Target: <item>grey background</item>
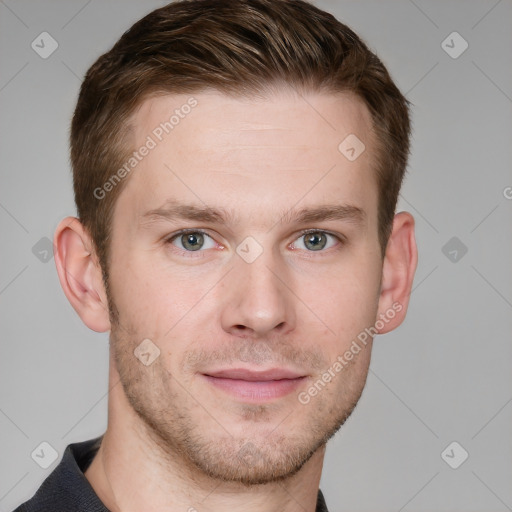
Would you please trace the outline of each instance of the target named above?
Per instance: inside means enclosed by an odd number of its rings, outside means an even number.
[[[420,257],[408,317],[398,330],[377,338],[367,386],[352,417],[329,445],[321,486],[331,511],[512,511],[512,343],[512,243],[511,236],[512,188],[512,30],[512,1],[338,1],[318,0],[315,4],[330,11],[358,32],[385,62],[400,88],[414,105],[414,140],[409,172],[398,207],[414,214]],[[42,470],[30,456],[43,440],[51,444],[60,455],[67,444],[98,436],[106,429],[108,337],[86,329],[60,290],[53,259],[43,262],[45,237],[51,239],[60,218],[74,213],[67,143],[68,129],[82,75],[99,55],[107,50],[136,19],[166,2],[148,1],[26,1],[0,0],[0,137],[1,161],[0,222],[2,236],[0,275],[1,326],[0,391],[0,511],[9,511],[32,494],[59,461]],[[48,31],[60,46],[48,59],[42,59],[30,46],[42,31]],[[451,469],[440,454],[454,440],[470,454],[458,469]],[[469,43],[468,49],[455,60],[440,45],[455,30]],[[453,51],[461,48],[460,40],[448,41]],[[442,249],[454,235],[457,245]],[[468,252],[461,257],[462,243]]]

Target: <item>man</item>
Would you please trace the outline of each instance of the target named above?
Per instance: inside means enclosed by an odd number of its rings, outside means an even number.
[[[72,124],[71,151],[78,218],[65,218],[55,231],[56,263],[64,293],[85,324],[96,332],[110,331],[110,369],[108,429],[101,438],[68,446],[62,460],[35,495],[18,511],[116,511],[199,510],[327,511],[319,486],[326,443],[351,414],[364,388],[374,335],[394,330],[405,317],[417,259],[412,215],[394,212],[408,157],[410,128],[407,103],[379,60],[349,28],[308,3],[297,0],[190,0],[170,4],[146,16],[121,37],[117,44],[91,67],[84,80]]]

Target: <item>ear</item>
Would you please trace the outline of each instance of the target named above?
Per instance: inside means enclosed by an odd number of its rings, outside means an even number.
[[[378,329],[379,334],[383,334],[393,330],[401,324],[405,318],[418,258],[414,232],[415,220],[409,212],[399,212],[394,218],[392,232],[387,246],[383,265],[381,289],[379,300],[378,315],[377,320],[381,319],[384,327]]]
[[[64,292],[69,301],[84,323],[91,329],[97,332],[105,332],[110,330],[110,324],[107,299],[103,281],[101,269],[94,250],[94,245],[90,236],[78,219],[74,217],[66,217],[59,224],[55,232],[54,241],[55,253],[54,257],[60,282]]]

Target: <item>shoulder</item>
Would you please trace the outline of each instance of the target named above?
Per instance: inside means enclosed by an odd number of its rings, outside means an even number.
[[[92,460],[99,447],[102,437],[69,445],[65,449],[62,459],[57,466],[44,481],[32,497],[17,508],[12,512],[68,512],[72,510],[79,512],[109,512],[95,493],[85,476],[84,472]]]

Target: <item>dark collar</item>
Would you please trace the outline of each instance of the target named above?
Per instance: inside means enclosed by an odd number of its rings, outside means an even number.
[[[101,443],[102,436],[91,440],[68,445],[65,450],[61,461],[45,480],[32,498],[17,508],[14,512],[68,512],[72,510],[78,512],[109,512],[97,495],[84,475],[84,472],[92,461]]]
[[[103,436],[101,436],[94,439],[68,445],[60,462],[39,488],[32,498],[17,508],[14,512],[68,512],[72,510],[79,512],[109,512],[101,501],[84,475],[99,448]],[[328,512],[323,495],[319,489],[317,501],[316,512]]]

